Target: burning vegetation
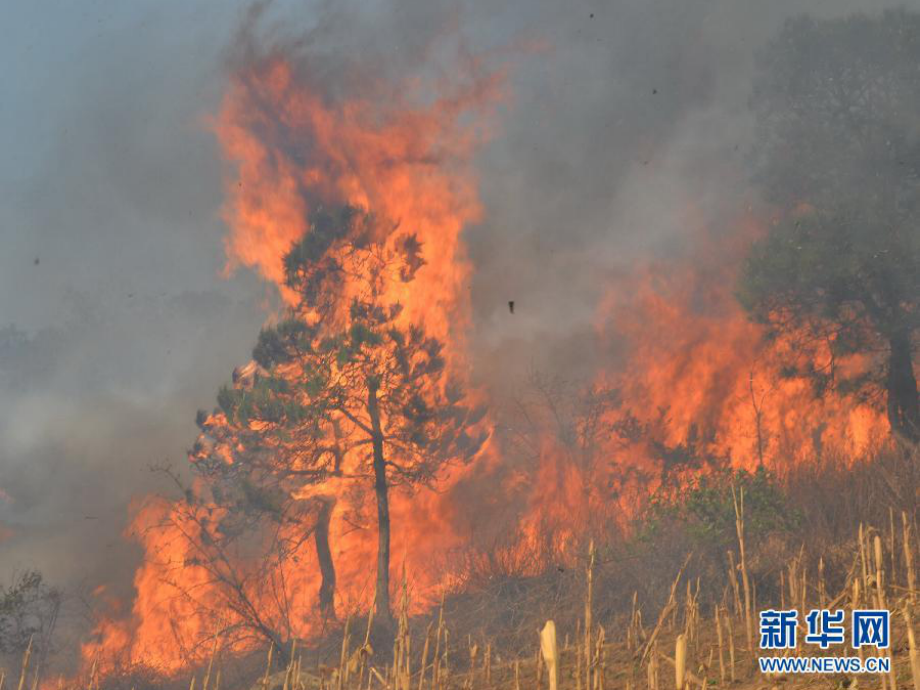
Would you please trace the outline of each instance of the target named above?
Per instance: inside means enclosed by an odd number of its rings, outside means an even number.
[[[507,89],[504,73],[466,55],[455,75],[426,82],[377,85],[361,98],[326,92],[310,60],[294,50],[246,51],[213,125],[227,160],[226,207],[228,271],[241,266],[256,270],[280,296],[251,353],[217,394],[215,409],[198,413],[199,437],[189,452],[192,482],[173,472],[177,494],[137,501],[130,533],[144,551],[129,609],[100,617],[81,653],[90,688],[128,669],[149,668],[169,678],[207,668],[204,685],[216,688],[211,666],[218,655],[251,659],[271,648],[262,688],[337,687],[522,687],[522,683],[585,688],[659,686],[662,660],[675,666],[678,687],[747,678],[757,603],[903,602],[905,649],[914,599],[920,412],[914,362],[920,328],[920,245],[916,113],[920,92],[915,59],[920,53],[920,18],[904,11],[872,17],[791,21],[765,51],[754,91],[756,185],[770,206],[736,214],[728,229],[701,226],[685,249],[611,269],[595,313],[593,338],[600,357],[590,381],[576,381],[535,369],[511,405],[473,377],[469,283],[475,268],[466,253],[463,230],[483,219],[474,160]],[[866,38],[865,52],[841,52],[854,32]],[[317,657],[316,668],[304,668],[304,648]]]

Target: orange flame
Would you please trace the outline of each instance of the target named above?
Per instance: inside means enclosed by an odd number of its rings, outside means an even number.
[[[706,456],[729,459],[733,465],[753,469],[762,461],[777,467],[794,464],[832,450],[857,458],[887,435],[888,426],[882,414],[871,406],[840,394],[817,395],[807,379],[786,372],[787,364],[801,359],[793,334],[775,339],[766,339],[761,328],[748,320],[734,297],[737,270],[751,240],[762,232],[755,220],[741,219],[730,241],[716,241],[700,233],[696,254],[684,260],[652,262],[628,273],[608,295],[600,311],[598,325],[602,339],[614,334],[620,347],[628,343],[627,367],[604,372],[602,378],[618,386],[624,404],[618,412],[647,423],[659,422],[660,441],[672,446],[694,442]],[[844,370],[859,371],[869,364],[856,355],[836,364]],[[818,351],[818,359],[827,359],[829,353]]]
[[[307,220],[311,207],[346,203],[370,210],[397,228],[417,234],[426,264],[411,285],[394,297],[404,306],[407,319],[423,323],[437,337],[444,338],[459,317],[461,326],[468,316],[467,286],[470,268],[460,236],[463,228],[481,218],[481,207],[469,161],[477,143],[487,134],[481,125],[474,127],[461,121],[464,115],[479,110],[499,97],[500,76],[472,77],[427,105],[413,105],[408,95],[393,95],[394,101],[383,106],[360,99],[332,105],[294,77],[290,63],[276,58],[243,79],[236,77],[217,120],[217,135],[235,171],[227,186],[229,201],[225,215],[230,231],[226,244],[230,270],[237,265],[251,266],[277,285],[288,301],[294,298],[284,286],[282,258],[292,244],[308,231]]]
[[[501,75],[472,73],[436,87],[437,94],[416,98],[411,84],[401,86],[385,104],[358,99],[338,103],[324,97],[291,62],[275,56],[235,74],[214,127],[232,170],[227,179],[225,217],[230,230],[226,243],[229,271],[240,265],[252,268],[277,286],[283,300],[292,305],[296,297],[285,287],[282,257],[308,230],[308,215],[318,206],[348,204],[370,210],[389,233],[385,240],[389,246],[407,231],[420,242],[423,262],[411,283],[392,283],[387,298],[404,306],[401,318],[424,325],[429,333],[445,342],[449,367],[463,375],[463,334],[469,318],[468,281],[470,269],[461,237],[462,229],[482,216],[470,157],[488,132],[479,115],[500,97]],[[213,611],[221,609],[221,593],[200,561],[195,542],[209,537],[194,516],[199,507],[187,501],[156,501],[137,507],[129,534],[142,544],[147,557],[134,578],[136,596],[129,616],[106,617],[97,627],[93,640],[83,646],[83,659],[149,664],[173,672],[208,651],[202,645],[221,623],[233,625],[233,612],[226,610],[227,621],[214,620]],[[403,563],[412,576],[419,607],[446,578],[425,567],[436,556],[464,542],[452,527],[452,510],[444,493],[424,492],[411,496],[394,490],[391,500],[394,568]],[[338,583],[339,610],[368,605],[376,550],[375,524],[359,515],[335,516],[329,527]],[[305,612],[314,611],[320,575],[314,557],[307,549],[288,555],[286,584],[293,606]],[[291,635],[302,638],[318,633],[318,616],[296,615]],[[309,493],[342,496],[349,490],[342,479],[331,479]],[[256,589],[247,592],[270,618],[269,604]],[[219,414],[208,423],[226,424]],[[247,563],[233,563],[245,572]]]
[[[772,464],[800,462],[833,446],[855,457],[884,435],[887,427],[878,411],[841,396],[816,397],[803,379],[780,375],[793,343],[765,341],[759,328],[748,321],[733,297],[734,272],[748,240],[760,231],[754,222],[742,219],[732,245],[699,238],[705,249],[681,260],[650,262],[610,278],[610,292],[598,309],[598,339],[619,353],[597,376],[596,388],[615,390],[592,433],[590,453],[556,438],[548,425],[540,431],[535,460],[510,469],[496,444],[487,448],[473,465],[453,472],[434,492],[392,493],[394,566],[404,563],[412,579],[416,610],[429,604],[457,575],[434,567],[473,541],[461,496],[478,482],[516,507],[502,522],[512,535],[507,546],[551,560],[571,558],[586,532],[621,521],[637,506],[639,493],[660,482],[667,453],[725,460],[752,469],[762,458]],[[228,267],[248,266],[276,285],[284,301],[295,302],[283,282],[282,256],[308,229],[308,214],[319,205],[353,204],[375,212],[392,229],[386,242],[397,242],[396,228],[417,234],[425,262],[412,282],[392,286],[389,297],[405,306],[404,316],[446,342],[451,368],[461,373],[466,366],[464,337],[469,319],[468,283],[471,270],[460,233],[482,215],[470,157],[485,133],[465,115],[479,113],[500,95],[501,76],[481,76],[442,86],[437,98],[413,98],[409,85],[384,105],[360,99],[337,102],[311,87],[309,75],[277,55],[236,75],[214,125],[232,169],[227,181]],[[131,533],[148,556],[135,575],[136,596],[129,615],[105,618],[83,650],[85,660],[115,657],[175,671],[208,651],[202,642],[227,620],[215,620],[213,612],[222,608],[221,594],[197,559],[195,541],[209,538],[205,527],[188,517],[203,508],[188,501],[152,501],[137,507]],[[337,577],[339,610],[366,608],[371,594],[376,531],[372,521],[337,511],[329,526]],[[311,554],[297,550],[285,563],[291,605],[301,612],[289,633],[302,639],[321,632],[314,609],[320,574]],[[329,479],[311,493],[343,498],[350,491],[343,479]],[[271,606],[253,589],[254,601],[271,617]],[[218,413],[208,424],[226,424]]]

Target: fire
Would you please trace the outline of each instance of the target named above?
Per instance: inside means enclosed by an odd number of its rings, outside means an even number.
[[[424,324],[427,331],[445,343],[445,358],[453,375],[463,377],[466,367],[463,338],[469,318],[468,281],[471,270],[460,234],[482,215],[470,156],[489,133],[487,111],[502,96],[502,74],[484,73],[475,65],[442,84],[401,84],[383,100],[335,100],[324,94],[305,66],[285,57],[274,55],[253,61],[234,76],[213,127],[228,161],[225,204],[227,271],[243,266],[254,269],[276,286],[287,305],[296,298],[284,284],[283,256],[309,229],[307,217],[317,208],[348,205],[372,211],[386,248],[396,249],[409,233],[417,244],[417,269],[411,284],[394,281],[387,286],[387,301],[400,303],[405,322]],[[315,614],[320,572],[309,546],[286,552],[279,564],[291,607],[303,612],[280,624],[280,613],[257,566],[235,553],[226,573],[202,561],[221,508],[209,504],[207,489],[200,481],[186,500],[139,502],[128,536],[142,543],[146,556],[134,579],[136,595],[129,614],[105,617],[82,652],[87,663],[141,662],[172,673],[211,650],[207,643],[218,629],[233,629],[242,614],[232,608],[215,582],[230,572],[259,616],[291,637],[308,638],[322,631],[322,623]],[[462,546],[466,538],[453,527],[453,510],[446,493],[393,491],[391,499],[393,568],[411,573],[415,608],[426,605],[449,577],[425,567],[438,556]],[[373,593],[376,529],[366,512],[349,513],[335,503],[352,489],[343,478],[331,478],[299,498],[322,497],[334,506],[328,532],[338,581],[336,602],[340,612],[366,608]],[[296,540],[296,532],[312,528],[316,515],[304,513],[302,524],[282,528],[276,538]],[[216,413],[205,422],[216,437],[228,420]],[[242,650],[255,643],[253,638],[239,635],[223,642]],[[215,451],[231,463],[236,447],[217,443]],[[238,383],[245,386],[254,371],[252,366],[239,370]],[[447,489],[461,473],[439,488]]]
[[[589,390],[589,404],[571,418],[566,440],[559,437],[560,400],[555,400],[552,415],[544,420],[531,410],[527,415],[541,427],[536,461],[523,480],[518,476],[505,483],[510,495],[524,494],[526,507],[515,524],[513,550],[525,550],[562,563],[585,551],[589,537],[608,535],[611,526],[624,530],[651,492],[687,476],[724,466],[754,470],[760,463],[778,472],[829,455],[855,461],[885,441],[890,428],[878,406],[830,390],[819,396],[808,379],[788,373],[788,364],[802,358],[793,336],[771,341],[743,312],[734,296],[735,276],[751,240],[763,231],[754,219],[739,218],[728,240],[702,228],[695,233],[696,249],[681,257],[644,261],[611,275],[607,292],[596,313],[596,338],[609,355]],[[854,373],[869,366],[858,356],[835,364]],[[819,349],[819,361],[829,355]]]
[[[467,287],[470,268],[460,236],[462,229],[482,217],[475,176],[468,167],[471,155],[487,133],[487,128],[462,124],[463,115],[481,111],[500,96],[501,75],[470,75],[463,83],[443,86],[449,91],[427,105],[414,105],[409,83],[389,95],[395,100],[383,107],[376,101],[355,100],[330,104],[283,59],[273,59],[234,79],[217,121],[217,135],[234,171],[227,184],[228,205],[224,216],[231,231],[226,241],[229,270],[239,265],[255,268],[278,287],[289,302],[293,298],[283,284],[282,256],[306,232],[310,208],[346,203],[370,210],[391,224],[393,241],[399,236],[398,229],[414,233],[422,246],[425,267],[398,297],[410,321],[421,321],[441,339],[468,319]]]
[[[761,462],[778,469],[834,452],[856,459],[887,436],[888,426],[880,412],[868,404],[832,391],[819,397],[808,379],[788,373],[788,364],[803,359],[794,336],[773,340],[765,338],[761,328],[747,318],[733,295],[737,272],[750,241],[763,232],[756,221],[741,217],[729,242],[700,233],[694,255],[677,260],[651,262],[616,279],[598,314],[599,338],[627,346],[627,366],[602,371],[601,378],[618,387],[623,403],[617,410],[617,422],[628,418],[655,429],[655,440],[664,446],[691,449],[701,458],[721,458],[738,467],[753,469]],[[839,368],[860,371],[868,365],[857,356],[836,364]],[[826,348],[818,350],[818,367],[829,358]],[[650,452],[646,442],[642,453]]]
[[[856,457],[888,431],[878,411],[839,395],[816,396],[805,379],[783,376],[783,363],[795,353],[793,341],[767,341],[758,327],[748,321],[733,297],[734,274],[748,241],[760,231],[753,221],[742,219],[731,243],[698,238],[703,248],[693,256],[648,262],[611,276],[608,295],[597,310],[597,339],[611,351],[610,362],[598,372],[588,410],[573,415],[574,440],[560,439],[548,422],[540,431],[534,460],[510,466],[499,443],[492,444],[472,463],[441,479],[436,492],[392,493],[393,569],[408,573],[416,611],[430,605],[458,575],[440,567],[475,541],[462,499],[471,486],[488,486],[494,497],[484,510],[505,501],[515,508],[496,519],[512,552],[538,554],[528,567],[573,557],[588,534],[624,523],[646,492],[676,473],[704,471],[713,458],[744,467],[800,462],[833,448]],[[469,323],[468,285],[472,269],[463,245],[462,230],[483,217],[471,157],[488,131],[481,119],[501,95],[502,75],[475,73],[421,91],[406,83],[389,92],[390,99],[343,99],[323,93],[305,66],[275,54],[252,63],[235,75],[213,125],[228,162],[226,205],[228,271],[243,266],[258,271],[290,305],[296,298],[284,285],[283,255],[309,230],[307,218],[317,207],[350,204],[376,213],[385,245],[394,249],[409,231],[418,239],[420,263],[414,281],[389,285],[387,298],[403,305],[406,322],[421,323],[447,346],[448,367],[459,376],[467,370],[465,338]],[[134,577],[136,595],[129,612],[104,618],[82,652],[87,663],[117,659],[175,671],[207,654],[215,631],[231,628],[245,615],[257,615],[292,638],[311,638],[324,630],[315,606],[321,579],[316,556],[305,544],[284,552],[276,567],[285,577],[286,605],[299,613],[282,624],[272,580],[240,551],[228,563],[256,613],[241,613],[229,604],[214,578],[228,575],[201,563],[221,509],[209,501],[208,488],[199,482],[186,500],[138,502],[129,535],[140,542],[147,556]],[[336,605],[340,612],[368,609],[373,592],[376,527],[366,512],[345,510],[351,485],[343,478],[330,478],[301,497],[322,499],[330,506],[329,537],[337,578]],[[221,412],[205,420],[209,449],[231,462],[239,448],[220,434],[228,422]],[[292,540],[318,520],[314,508],[305,509],[300,524],[282,526],[272,538]],[[236,385],[243,386],[257,373],[253,365],[239,370]],[[228,641],[238,649],[251,648],[258,640],[240,635]]]

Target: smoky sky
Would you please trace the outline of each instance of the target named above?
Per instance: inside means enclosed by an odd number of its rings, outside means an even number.
[[[40,0],[7,8],[0,39],[0,138],[0,451],[0,579],[27,567],[41,567],[52,581],[72,591],[105,583],[124,594],[139,554],[121,538],[131,498],[163,487],[148,466],[170,460],[180,466],[195,436],[194,410],[213,406],[216,389],[246,359],[273,298],[271,289],[247,271],[223,277],[222,159],[207,122],[226,86],[228,71],[247,55],[240,28],[254,21],[248,2],[71,2]],[[524,0],[456,3],[413,0],[408,2],[267,4],[247,39],[282,44],[296,38],[303,59],[314,60],[329,94],[372,93],[374,82],[423,73],[439,42],[460,39],[466,51],[508,68],[507,100],[499,105],[493,136],[476,157],[485,214],[465,235],[472,267],[474,375],[500,389],[534,365],[577,377],[587,375],[599,356],[587,335],[608,274],[649,254],[678,251],[688,241],[686,208],[716,224],[728,222],[742,208],[759,202],[743,170],[753,128],[747,104],[756,53],[788,17],[805,11],[825,17],[901,4],[850,0],[743,2],[736,0]]]

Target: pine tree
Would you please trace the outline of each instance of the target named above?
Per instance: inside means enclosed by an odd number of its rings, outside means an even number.
[[[321,210],[312,217],[309,231],[284,258],[287,285],[298,298],[284,320],[261,331],[252,355],[259,367],[248,386],[223,387],[217,401],[244,452],[225,468],[255,485],[281,487],[288,496],[294,487],[320,483],[331,478],[344,479],[373,492],[377,512],[376,612],[382,620],[390,620],[390,492],[394,486],[413,487],[432,484],[451,463],[468,461],[480,450],[487,433],[475,430],[485,409],[466,406],[463,388],[448,375],[442,342],[427,334],[423,324],[408,322],[401,304],[392,297],[394,286],[411,283],[422,264],[422,248],[412,234],[388,241],[374,217],[351,206],[332,210]],[[331,595],[324,580],[326,606]]]

